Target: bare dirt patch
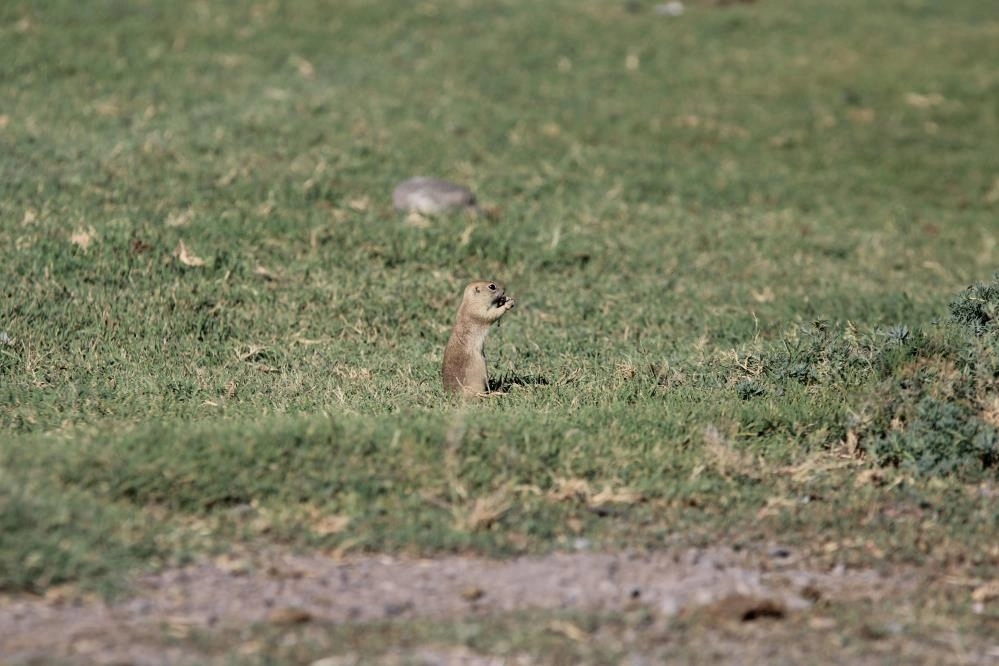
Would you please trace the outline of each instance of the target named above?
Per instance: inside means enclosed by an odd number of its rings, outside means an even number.
[[[913,573],[886,577],[874,571],[810,571],[798,565],[793,553],[781,548],[754,556],[725,549],[692,549],[673,552],[637,553],[567,553],[503,561],[462,557],[423,560],[373,556],[339,560],[316,556],[268,553],[209,561],[140,578],[131,598],[112,603],[59,594],[55,599],[7,598],[0,606],[0,635],[5,636],[0,657],[17,662],[51,658],[93,663],[167,664],[197,661],[195,652],[164,644],[164,636],[184,637],[263,623],[276,627],[315,624],[367,623],[388,620],[482,616],[523,610],[615,611],[642,606],[661,617],[696,612],[712,618],[738,622],[781,617],[809,609],[819,599],[864,599],[900,593],[916,584]]]

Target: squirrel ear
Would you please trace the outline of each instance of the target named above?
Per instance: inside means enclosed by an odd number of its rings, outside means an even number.
[[[475,291],[476,293],[480,293],[480,289],[479,287],[475,287]]]

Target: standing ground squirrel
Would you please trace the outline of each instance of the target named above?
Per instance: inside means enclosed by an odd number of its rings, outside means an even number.
[[[451,392],[462,392],[466,394],[481,394],[487,391],[487,372],[484,351],[484,343],[490,327],[515,305],[514,299],[506,297],[503,285],[487,281],[474,281],[465,288],[455,324],[444,352],[442,376],[445,390]]]

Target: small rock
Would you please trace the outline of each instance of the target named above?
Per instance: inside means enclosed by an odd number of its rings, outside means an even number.
[[[308,611],[304,609],[292,607],[282,607],[274,610],[269,613],[267,617],[268,624],[282,626],[287,626],[306,623],[312,620],[312,614]]]
[[[683,3],[678,1],[671,1],[654,6],[654,12],[660,16],[673,17],[680,17],[684,12],[685,8]]]
[[[3,331],[0,331],[0,345],[10,345],[14,342],[7,332]]]
[[[398,212],[414,212],[424,215],[436,215],[464,210],[476,210],[476,197],[469,189],[461,185],[440,179],[421,177],[414,177],[400,183],[393,191],[393,203]]]

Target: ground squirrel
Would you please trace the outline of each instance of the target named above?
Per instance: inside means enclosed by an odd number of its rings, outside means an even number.
[[[474,281],[465,288],[455,324],[444,352],[442,376],[445,390],[451,392],[462,392],[466,394],[481,394],[487,391],[487,372],[484,351],[484,343],[490,327],[515,305],[514,299],[507,297],[503,286],[491,281]]]

